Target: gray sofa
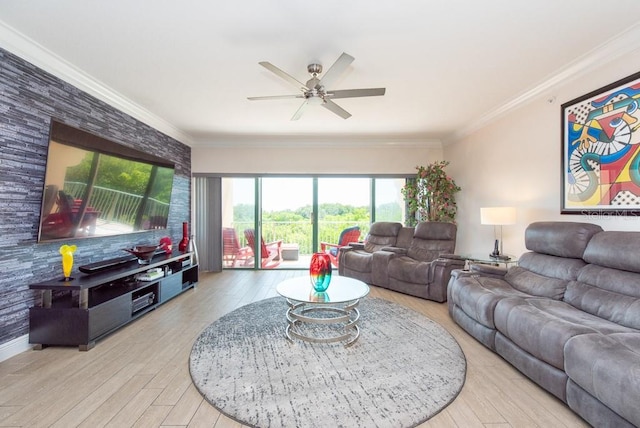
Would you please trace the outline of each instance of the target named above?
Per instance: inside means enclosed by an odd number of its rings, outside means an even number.
[[[440,302],[445,302],[447,295],[447,286],[451,272],[464,266],[464,260],[451,254],[455,251],[456,234],[457,228],[453,223],[423,222],[414,227],[403,227],[400,223],[386,222],[377,222],[372,224],[369,232],[363,243],[354,243],[340,249],[339,274],[361,280],[367,283],[407,294]]]
[[[451,316],[460,326],[486,346],[494,351],[539,385],[566,403],[573,410],[591,424],[598,427],[621,427],[640,426],[640,297],[640,232],[623,232],[603,231],[598,225],[570,222],[538,222],[530,225],[525,232],[525,245],[529,252],[522,255],[518,265],[508,269],[483,265],[472,265],[470,271],[454,270],[448,289],[448,305]]]

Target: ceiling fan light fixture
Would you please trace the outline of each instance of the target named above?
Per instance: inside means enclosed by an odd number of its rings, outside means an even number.
[[[323,98],[321,96],[317,95],[314,95],[307,98],[307,102],[311,105],[320,105],[324,103],[325,102]]]

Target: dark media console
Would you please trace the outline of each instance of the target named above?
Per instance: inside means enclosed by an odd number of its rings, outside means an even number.
[[[163,253],[155,256],[148,265],[140,265],[136,259],[127,262],[115,264],[113,268],[99,270],[92,274],[79,274],[69,282],[61,278],[30,285],[29,289],[42,290],[42,304],[29,309],[29,342],[36,345],[35,350],[51,345],[68,345],[77,346],[83,351],[91,349],[99,339],[150,311],[197,284],[198,280],[198,265],[192,262],[192,253],[175,253],[168,255]],[[152,280],[142,281],[136,279],[136,275],[158,267],[164,274]]]

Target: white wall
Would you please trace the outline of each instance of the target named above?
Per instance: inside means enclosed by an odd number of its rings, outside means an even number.
[[[480,208],[486,206],[515,206],[517,210],[517,225],[504,227],[504,252],[519,255],[526,251],[524,244],[524,231],[527,225],[534,221],[579,221],[599,224],[606,230],[640,230],[640,218],[631,216],[605,217],[560,214],[561,194],[561,108],[562,104],[628,76],[640,70],[640,48],[624,59],[612,62],[556,87],[545,94],[457,142],[444,146],[444,158],[451,162],[448,170],[462,190],[458,195],[459,212],[457,218],[459,228],[457,252],[461,254],[487,254],[492,250],[494,232],[492,226],[480,225]],[[555,97],[555,103],[547,102],[550,97]]]
[[[322,148],[298,148],[294,147],[262,148],[251,147],[243,148],[215,148],[193,147],[192,152],[192,170],[193,174],[204,173],[236,174],[240,173],[265,174],[287,173],[296,174],[411,174],[416,172],[414,167],[442,159],[443,154],[440,145],[429,142],[422,147],[395,146],[379,147],[358,147],[344,148],[331,146]]]

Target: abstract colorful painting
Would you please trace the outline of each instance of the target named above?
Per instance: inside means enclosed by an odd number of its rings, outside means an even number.
[[[563,191],[561,213],[566,214],[587,214],[602,213],[606,215],[640,215],[640,108],[640,72],[562,105],[562,133],[563,137],[562,182]]]

